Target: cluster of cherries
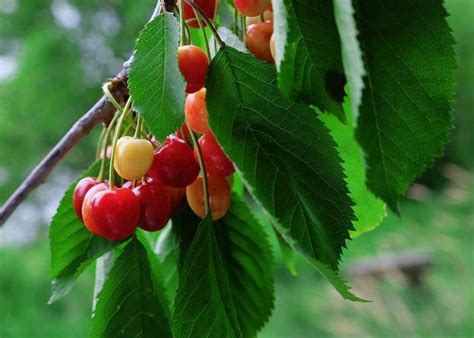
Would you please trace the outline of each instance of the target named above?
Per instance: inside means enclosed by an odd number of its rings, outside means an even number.
[[[172,215],[182,208],[186,200],[190,207],[199,218],[204,218],[206,213],[203,179],[199,163],[198,144],[206,173],[210,212],[214,220],[222,218],[230,207],[232,178],[235,168],[218,143],[208,124],[208,113],[206,103],[206,91],[203,87],[207,73],[208,58],[197,46],[181,46],[178,51],[179,67],[187,83],[186,92],[188,93],[185,104],[185,123],[175,134],[168,137],[162,145],[145,139],[123,136],[117,141],[113,158],[114,169],[126,182],[120,187],[110,188],[108,182],[99,182],[98,178],[86,177],[79,181],[73,193],[73,203],[76,214],[93,234],[115,241],[123,240],[131,236],[137,227],[150,231],[157,231],[164,227]],[[193,150],[190,144],[190,132],[201,134]],[[202,68],[192,66],[199,63]]]

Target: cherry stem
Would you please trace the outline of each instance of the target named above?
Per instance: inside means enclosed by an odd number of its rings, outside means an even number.
[[[124,121],[125,116],[128,112],[130,108],[132,100],[133,99],[130,95],[123,110],[120,115],[120,118],[116,127],[113,141],[112,145],[112,149],[110,161],[109,172],[109,189],[113,189],[115,185],[114,184],[115,174],[114,165],[115,155],[117,143],[118,140],[120,135],[120,131]]]
[[[217,41],[220,47],[224,46],[225,44],[220,37],[214,25],[210,19],[204,14],[200,7],[195,4],[194,1],[190,0],[185,0],[188,5],[189,4],[192,7],[194,11],[198,12],[200,16],[206,23],[211,30],[212,33],[214,37]],[[179,2],[184,1],[184,0],[179,0],[181,1]]]
[[[186,125],[187,127],[191,138],[197,150],[197,155],[200,167],[202,173],[203,189],[205,200],[204,198],[205,206],[205,215],[209,214],[210,210],[210,205],[208,187],[207,172],[205,168],[204,162],[201,149],[195,134],[187,124]]]
[[[102,159],[101,166],[98,178],[97,179],[98,182],[102,182],[104,178],[105,174],[106,163],[107,157],[107,147],[110,134],[120,114],[117,112],[109,124],[103,139],[102,148],[101,153],[102,151]]]
[[[205,30],[205,29],[202,23],[202,19],[200,14],[193,8],[194,13],[198,22],[198,24],[202,32],[203,37],[205,42],[206,49],[209,60],[211,60],[211,54],[209,44]]]
[[[185,30],[184,9],[184,0],[179,0],[179,8],[180,26],[180,44],[182,47],[185,43]]]
[[[99,138],[97,145],[96,159],[99,159],[102,150],[103,142],[106,132],[107,128],[105,127],[103,127],[100,135]]]
[[[138,113],[136,126],[135,128],[135,132],[133,137],[139,139],[140,137],[142,125],[142,121],[140,113],[139,115]]]

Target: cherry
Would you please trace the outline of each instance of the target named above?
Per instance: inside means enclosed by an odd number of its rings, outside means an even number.
[[[247,26],[249,26],[253,24],[260,23],[261,21],[261,16],[255,16],[253,17],[246,17],[246,22]],[[263,13],[263,17],[264,21],[272,21],[273,23],[273,12],[269,10],[267,10]]]
[[[218,0],[194,0],[194,2],[202,11],[206,17],[212,20],[215,18],[217,11],[218,4]],[[189,26],[195,28],[199,28],[199,23],[195,15],[194,11],[190,5],[184,2],[184,17],[188,25]],[[205,21],[201,19],[201,23],[205,28],[206,24]]]
[[[190,128],[194,131],[200,134],[204,134],[209,132],[210,130],[208,122],[208,112],[206,104],[206,88],[202,88],[202,89],[193,94],[189,94],[186,99],[185,106],[185,114],[186,120]]]
[[[185,187],[193,182],[199,173],[199,166],[194,157],[192,148],[183,140],[175,136],[169,136],[165,141],[164,145],[155,153],[152,165],[148,173],[148,175],[158,182],[168,187],[175,187],[173,188]]]
[[[222,218],[226,213],[230,206],[231,194],[231,190],[228,182],[226,178],[221,176],[207,175],[209,198],[212,219],[215,220]],[[186,195],[188,203],[194,213],[202,219],[205,217],[205,207],[202,177],[198,177],[191,185],[186,188]]]
[[[190,142],[190,139],[189,130],[186,124],[187,123],[183,123],[181,127],[175,132],[175,136],[176,136],[181,139],[188,143]]]
[[[198,142],[201,149],[202,154],[204,163],[207,173],[211,175],[222,176],[228,176],[234,173],[235,169],[232,161],[228,158],[212,133],[207,133],[199,138]],[[195,148],[195,156],[197,159],[197,151]]]
[[[131,190],[123,188],[116,188],[112,190],[105,188],[106,189],[98,188],[90,197],[88,204],[83,206],[83,211],[84,219],[88,228],[92,232],[101,236],[109,240],[118,241],[125,239],[132,235],[137,226],[140,215],[140,205],[138,199]],[[88,194],[92,192],[97,186],[90,190]]]
[[[185,201],[186,201],[186,188],[175,188],[167,187],[168,191],[171,201],[171,213],[174,214],[180,210],[183,206]]]
[[[179,68],[187,83],[186,88],[186,93],[193,93],[199,90],[204,86],[207,74],[209,61],[207,56],[199,47],[192,45],[187,45],[178,47],[178,60]]]
[[[122,177],[128,180],[135,180],[145,175],[151,166],[153,159],[154,150],[152,144],[147,140],[134,138],[129,136],[124,136],[118,140],[115,152],[114,167],[118,174]]]
[[[265,12],[265,10],[269,9],[271,5],[271,0],[234,0],[234,4],[235,6],[238,11],[246,16],[258,16]]]
[[[138,223],[141,228],[147,231],[156,231],[162,229],[166,224],[170,218],[172,209],[171,200],[168,190],[165,187],[158,183],[153,183],[149,184],[141,185],[131,189],[138,199],[140,206],[140,218]]]
[[[91,201],[93,196],[100,191],[108,190],[109,187],[108,184],[103,182],[97,184],[93,187],[89,189],[84,198],[81,211],[83,216],[83,222],[88,230],[92,233],[96,235],[101,235],[99,230],[96,225],[92,217],[91,206]]]
[[[247,28],[247,44],[249,51],[253,53],[257,58],[268,62],[269,63],[274,63],[270,48],[270,40],[273,33],[273,24],[270,20],[263,23],[259,23],[251,25]]]
[[[78,182],[74,190],[73,195],[73,206],[76,214],[81,221],[83,220],[82,211],[82,207],[84,200],[85,196],[89,190],[97,184],[97,179],[92,177],[85,177]]]

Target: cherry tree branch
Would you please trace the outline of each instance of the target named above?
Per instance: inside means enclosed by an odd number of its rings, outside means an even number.
[[[0,228],[15,210],[29,195],[34,190],[44,182],[53,170],[64,158],[69,151],[73,148],[101,122],[108,123],[113,115],[115,110],[112,104],[108,102],[106,97],[102,96],[70,129],[63,137],[30,173],[15,191],[2,206],[0,209]],[[124,63],[124,69],[111,80],[112,86],[111,91],[114,97],[123,98],[127,93],[127,84],[126,86],[128,66],[131,62],[131,58]],[[158,15],[164,10],[172,12],[175,6],[174,0],[158,0],[154,10],[149,20],[150,21]]]

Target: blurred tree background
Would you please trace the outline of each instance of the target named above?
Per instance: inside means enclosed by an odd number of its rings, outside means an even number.
[[[457,96],[454,106],[455,130],[445,156],[424,176],[402,205],[402,220],[390,214],[383,225],[376,230],[353,241],[347,251],[345,266],[349,267],[358,258],[407,249],[425,249],[430,251],[434,265],[428,273],[425,290],[413,290],[397,279],[374,281],[372,294],[356,283],[356,292],[375,301],[367,305],[344,303],[319,276],[302,260],[297,260],[299,276],[294,279],[281,263],[278,270],[276,307],[274,317],[262,333],[263,337],[368,336],[473,337],[474,277],[472,239],[474,224],[473,198],[474,138],[474,61],[473,26],[474,0],[446,0],[450,15],[449,20],[456,38],[460,69],[457,76]],[[136,37],[155,5],[154,0],[68,0],[0,0],[0,204],[4,201],[34,166],[73,124],[99,97],[102,81],[119,71],[132,48]],[[2,239],[6,230],[0,230],[0,337],[82,337],[86,335],[90,312],[93,271],[89,270],[69,297],[51,306],[46,305],[49,293],[47,228],[44,224],[25,245]],[[61,169],[76,172],[86,167],[94,158],[98,129],[67,157]],[[40,205],[49,197],[44,191],[29,201]],[[27,224],[13,220],[7,228],[27,228]],[[53,177],[49,184],[56,184]]]

